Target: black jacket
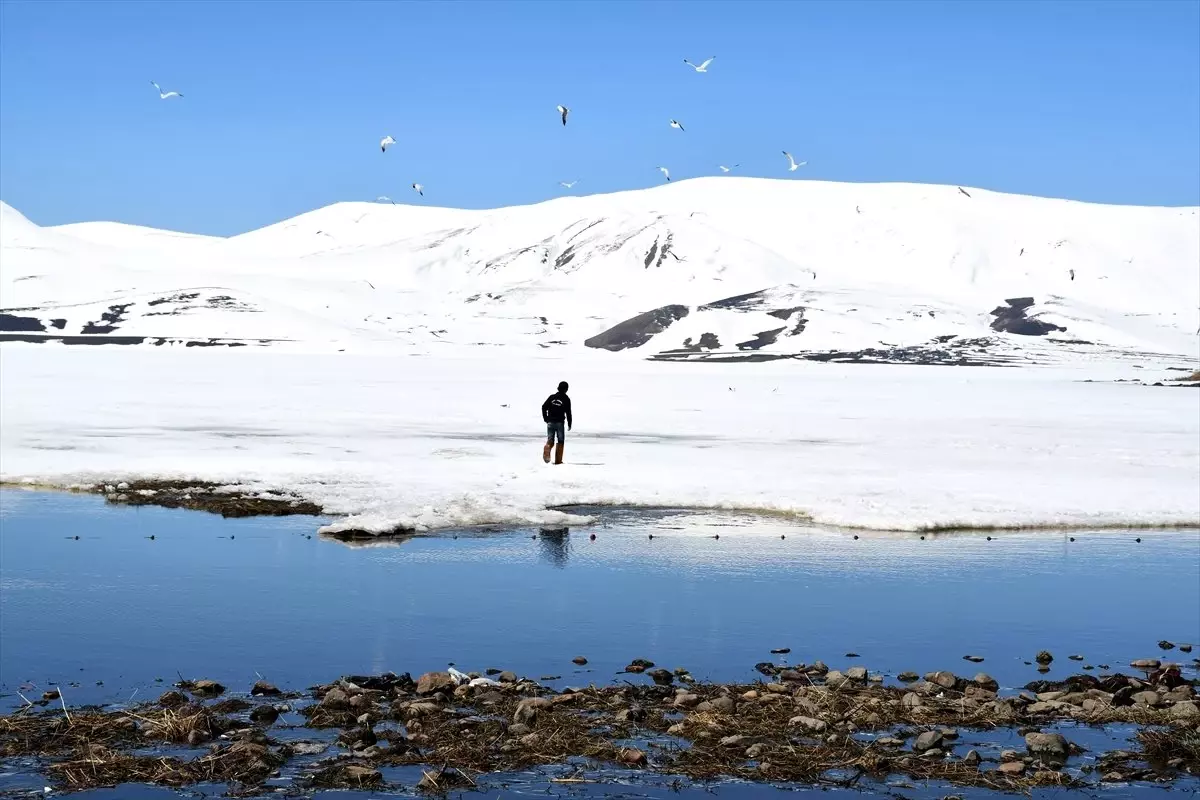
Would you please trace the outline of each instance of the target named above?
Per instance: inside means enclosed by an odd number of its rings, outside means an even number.
[[[547,423],[560,423],[565,421],[569,428],[573,423],[572,416],[571,401],[567,394],[562,392],[556,392],[543,403],[542,410],[543,420]]]

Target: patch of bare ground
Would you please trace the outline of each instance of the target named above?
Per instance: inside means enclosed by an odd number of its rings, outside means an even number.
[[[115,505],[154,506],[205,511],[229,518],[260,516],[321,515],[322,509],[317,505],[285,492],[249,491],[236,486],[204,481],[179,481],[145,480],[93,485],[87,491],[103,495],[107,502]]]

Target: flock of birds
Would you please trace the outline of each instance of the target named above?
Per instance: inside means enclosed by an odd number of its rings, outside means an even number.
[[[715,55],[697,64],[685,58],[682,63],[692,68],[697,74],[705,74],[715,59]],[[785,150],[781,152],[787,160],[789,173],[807,165],[807,161],[796,161],[792,154]],[[164,92],[157,82],[151,80],[151,84],[158,92],[161,100],[185,97],[182,93],[175,91]],[[390,135],[385,135],[379,142],[381,152],[386,154],[390,146],[396,144],[396,139]],[[567,125],[570,112],[570,107],[560,104],[556,108],[563,126]],[[682,123],[675,119],[669,119],[669,127],[683,132],[687,132]],[[560,181],[558,185],[570,191],[580,180],[576,179],[569,181]],[[414,182],[409,187],[423,198],[424,184]],[[741,165],[717,165],[721,172],[727,174]],[[667,182],[672,181],[668,167],[657,167]],[[389,196],[382,195],[377,198],[377,202],[386,202],[395,203]]]

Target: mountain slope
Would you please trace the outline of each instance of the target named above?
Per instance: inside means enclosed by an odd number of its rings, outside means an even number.
[[[235,340],[313,350],[376,349],[422,352],[451,345],[489,345],[510,348],[592,348],[621,357],[683,360],[800,358],[948,363],[1044,362],[1078,358],[1196,358],[1200,308],[1200,217],[1195,209],[1106,206],[927,185],[826,183],[724,177],[683,181],[652,189],[554,200],[530,206],[481,211],[342,202],[247,234],[219,240],[101,222],[41,229],[5,205],[0,220],[0,287],[7,316],[38,320],[48,335],[147,337],[146,341]],[[117,305],[120,320],[97,325]],[[28,332],[33,323],[3,323]]]

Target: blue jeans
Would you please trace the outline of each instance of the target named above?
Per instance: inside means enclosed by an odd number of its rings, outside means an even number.
[[[565,422],[549,422],[547,425],[547,444],[553,444],[557,436],[558,443],[565,443]]]

